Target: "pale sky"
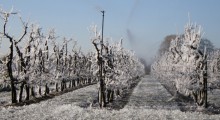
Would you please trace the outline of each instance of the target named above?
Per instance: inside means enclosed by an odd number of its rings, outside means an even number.
[[[146,58],[154,56],[159,45],[166,35],[181,33],[183,34],[184,26],[188,21],[188,14],[190,14],[190,18],[192,22],[195,22],[203,27],[204,37],[212,41],[216,47],[220,48],[220,15],[218,11],[220,11],[220,0],[64,0],[1,0],[0,5],[3,9],[8,10],[13,7],[15,11],[19,11],[24,20],[30,19],[29,22],[38,23],[45,31],[51,28],[55,28],[57,33],[59,36],[72,37],[77,40],[79,44],[85,52],[93,49],[90,39],[90,35],[87,28],[93,24],[97,24],[101,29],[101,18],[102,18],[100,10],[106,10],[105,19],[104,37],[111,37],[114,41],[118,41],[123,38],[124,47],[135,50],[140,55]],[[0,50],[2,54],[9,49],[3,40]],[[11,25],[9,29],[15,29],[19,34],[20,25]],[[4,21],[0,19],[0,27]]]

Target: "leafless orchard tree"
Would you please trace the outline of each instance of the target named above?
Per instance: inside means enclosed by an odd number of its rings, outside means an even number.
[[[8,74],[11,82],[12,94],[12,103],[17,103],[17,96],[16,89],[15,85],[17,81],[18,80],[14,77],[12,68],[14,53],[14,47],[20,58],[22,70],[23,69],[25,73],[26,71],[26,70],[22,68],[25,68],[25,63],[19,48],[17,46],[19,42],[21,42],[27,33],[28,25],[29,24],[25,22],[20,18],[22,17],[18,16],[20,19],[23,26],[23,31],[22,35],[18,38],[15,38],[12,34],[8,33],[7,28],[10,16],[14,15],[18,15],[18,13],[17,12],[13,12],[13,9],[12,9],[8,12],[1,9],[0,12],[1,19],[4,21],[3,28],[3,32],[1,32],[1,36],[9,40],[10,42],[10,52],[8,56],[7,57],[7,64]]]

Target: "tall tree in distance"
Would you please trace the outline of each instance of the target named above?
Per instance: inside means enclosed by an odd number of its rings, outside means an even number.
[[[170,45],[171,41],[175,39],[177,36],[178,35],[173,34],[171,35],[167,35],[164,39],[162,43],[161,42],[160,47],[158,52],[160,52],[158,54],[160,55],[169,50]]]
[[[208,39],[206,38],[202,38],[200,44],[199,49],[200,51],[204,51],[206,47],[206,51],[208,55],[209,54],[214,51],[214,46],[212,42]]]

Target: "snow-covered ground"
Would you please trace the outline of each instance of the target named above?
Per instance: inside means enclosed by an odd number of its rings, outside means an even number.
[[[96,108],[90,107],[90,103],[97,97],[97,85],[93,85],[82,88],[56,97],[36,104],[32,104],[27,106],[17,107],[0,107],[0,120],[10,119],[15,120],[44,120],[48,119],[59,120],[90,119],[94,119],[96,120],[100,119],[111,120],[118,119],[122,120],[141,119],[153,120],[162,119],[174,120],[179,119],[187,120],[190,119],[194,120],[213,119],[220,119],[220,115],[210,115],[204,114],[197,112],[181,112],[175,104],[166,104],[168,99],[170,95],[160,84],[149,76],[145,76],[136,87],[133,92],[127,105],[123,109],[117,110],[100,109]],[[148,107],[152,105],[154,107]],[[173,108],[175,109],[168,109]]]
[[[0,106],[5,104],[10,103],[11,99],[11,92],[0,92]]]
[[[168,92],[167,91],[161,84],[161,83],[150,76],[149,75],[142,78],[142,79],[136,87],[133,92],[131,96],[130,95],[130,100],[128,104],[127,103],[127,107],[132,107],[139,108],[139,107],[160,109],[178,109],[177,105],[178,104],[172,101],[169,101],[170,98],[172,98],[172,95]]]

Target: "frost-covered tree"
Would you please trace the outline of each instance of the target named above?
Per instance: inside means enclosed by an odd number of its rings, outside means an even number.
[[[106,97],[105,93],[106,87],[104,73],[104,66],[105,62],[104,57],[105,54],[103,54],[104,50],[104,46],[103,39],[100,37],[104,37],[99,35],[101,34],[97,32],[97,30],[96,26],[92,26],[94,27],[91,27],[91,32],[95,33],[94,34],[94,36],[90,39],[92,40],[92,44],[93,44],[96,50],[95,61],[94,60],[95,64],[95,68],[97,68],[97,70],[95,70],[95,75],[99,76],[98,77],[99,82],[99,86],[98,99],[100,107],[105,107],[106,105]]]
[[[114,95],[114,91],[117,90],[125,88],[131,84],[133,79],[137,79],[135,78],[144,74],[144,66],[135,55],[134,52],[127,50],[126,49],[122,47],[122,40],[118,43],[111,44],[106,39],[102,44],[100,35],[97,31],[97,30],[96,26],[93,26],[91,30],[91,31],[94,35],[91,39],[96,51],[93,56],[94,56],[91,60],[92,63],[91,68],[94,72],[93,72],[97,77],[98,78],[100,83],[99,88],[99,103],[101,107],[105,106],[106,105],[106,100],[108,101],[107,102],[111,102],[113,99]]]
[[[184,95],[186,96],[190,96],[194,99],[198,106],[202,106],[206,107],[207,105],[207,57],[206,50],[205,48],[203,52],[199,48],[201,40],[201,28],[200,26],[189,23],[185,26],[185,27],[183,35],[178,35],[175,39],[171,41],[170,46],[168,51],[164,53],[161,57],[158,58],[152,66],[152,73],[160,79],[169,80],[174,82],[176,89],[179,93]]]
[[[1,9],[0,10],[0,16],[2,21],[3,19],[3,27],[2,32],[0,32],[2,38],[7,39],[9,40],[10,44],[10,52],[8,56],[6,61],[7,65],[8,76],[10,79],[12,91],[12,103],[17,103],[17,94],[15,84],[16,86],[17,79],[14,75],[13,71],[13,67],[14,51],[16,51],[20,58],[21,66],[21,67],[25,67],[25,64],[23,59],[22,54],[17,46],[18,43],[22,41],[26,34],[27,34],[28,22],[27,23],[22,20],[20,16],[17,16],[20,18],[22,25],[23,30],[21,36],[17,38],[14,37],[13,34],[8,32],[8,25],[10,16],[17,15],[18,15],[18,13],[13,11],[13,9],[12,9],[8,12]],[[24,71],[25,72],[26,72],[25,68]]]

